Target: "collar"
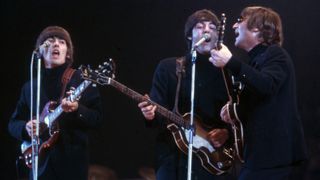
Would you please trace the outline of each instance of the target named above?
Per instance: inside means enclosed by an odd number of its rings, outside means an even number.
[[[257,45],[248,52],[248,54],[251,60],[252,59],[253,59],[258,55],[264,52],[266,51],[264,50],[266,50],[268,46],[263,44],[259,44]]]

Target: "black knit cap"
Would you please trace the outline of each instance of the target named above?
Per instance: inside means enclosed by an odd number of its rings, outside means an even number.
[[[191,15],[188,18],[185,24],[185,28],[184,31],[186,40],[187,38],[192,36],[192,30],[195,25],[199,22],[207,21],[211,21],[214,25],[218,26],[219,24],[219,20],[215,14],[211,11],[206,9],[202,9],[195,12]]]
[[[48,26],[41,32],[37,39],[35,47],[36,49],[48,39],[48,38],[53,37],[61,38],[61,39],[65,40],[68,48],[67,53],[66,61],[70,66],[73,62],[73,46],[71,38],[69,33],[63,28],[59,26]]]

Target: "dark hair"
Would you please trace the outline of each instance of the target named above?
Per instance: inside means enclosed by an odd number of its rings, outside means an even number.
[[[35,47],[36,49],[42,44],[49,38],[52,37],[57,37],[62,39],[65,40],[67,45],[68,49],[67,49],[66,62],[71,66],[73,62],[73,44],[70,35],[64,28],[57,26],[48,26],[41,32],[37,39]]]
[[[211,21],[214,25],[218,26],[219,24],[219,20],[215,14],[211,11],[206,9],[202,9],[195,12],[191,15],[188,18],[185,24],[184,33],[186,40],[187,40],[188,48],[191,48],[191,41],[187,38],[192,36],[192,30],[197,23],[205,21]]]
[[[260,32],[260,36],[263,40],[263,43],[270,45],[273,44],[277,44],[281,46],[283,41],[282,26],[281,19],[278,13],[277,13],[273,10],[269,8],[258,6],[253,6],[251,7],[246,7],[246,8],[242,10],[241,15],[243,18],[247,19],[247,28],[250,30],[254,28],[257,28]]]

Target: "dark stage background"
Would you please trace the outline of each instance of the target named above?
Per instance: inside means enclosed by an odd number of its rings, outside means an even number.
[[[109,57],[115,58],[117,66],[116,80],[143,94],[148,92],[151,85],[152,75],[155,68],[160,59],[170,56],[181,56],[185,51],[185,42],[183,36],[184,23],[189,15],[196,10],[204,8],[211,9],[219,15],[223,12],[227,15],[227,28],[224,42],[237,54],[243,55],[243,52],[233,47],[234,35],[231,27],[244,7],[250,5],[262,5],[270,7],[279,12],[283,21],[285,41],[284,46],[292,56],[296,69],[299,108],[304,127],[310,158],[296,179],[311,179],[311,175],[319,175],[320,163],[320,121],[320,91],[319,68],[320,63],[319,32],[319,3],[315,0],[263,0],[257,1],[241,0],[197,0],[175,1],[171,0],[99,1],[77,1],[57,0],[53,1],[39,0],[1,0],[1,64],[1,75],[2,79],[0,135],[1,139],[1,170],[0,179],[16,179],[15,161],[20,152],[20,143],[8,135],[7,124],[20,94],[21,87],[28,78],[30,58],[36,38],[43,28],[49,25],[59,25],[65,27],[71,34],[75,48],[75,62],[74,67],[84,64],[89,64],[95,67]],[[108,167],[114,170],[119,178],[137,178],[139,167],[151,167],[153,163],[154,142],[155,130],[145,128],[137,103],[111,87],[100,87],[104,102],[104,108],[106,115],[104,124],[99,130],[90,132],[90,147],[91,163]]]

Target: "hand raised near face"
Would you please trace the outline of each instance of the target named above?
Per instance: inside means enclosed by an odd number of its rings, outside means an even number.
[[[210,52],[211,56],[209,59],[209,60],[214,66],[219,67],[223,67],[228,63],[232,56],[232,55],[229,49],[223,44],[221,44],[222,48],[220,50],[214,49],[213,48]]]

